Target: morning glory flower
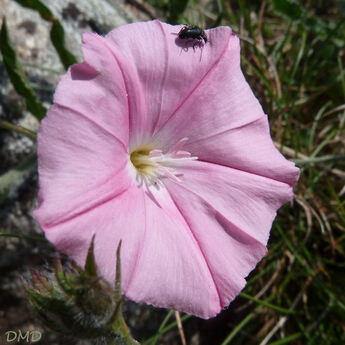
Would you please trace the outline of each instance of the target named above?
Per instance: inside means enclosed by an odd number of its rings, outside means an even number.
[[[156,20],[118,27],[104,37],[89,32],[83,35],[84,62],[71,67],[58,85],[53,104],[41,125],[38,135],[39,187],[38,206],[34,213],[48,240],[83,266],[91,240],[95,233],[95,258],[101,273],[109,282],[114,280],[117,245],[122,239],[122,294],[135,301],[178,310],[206,318],[214,316],[230,303],[246,284],[245,278],[265,254],[270,229],[278,208],[293,198],[293,186],[300,173],[292,162],[287,161],[272,144],[267,117],[243,76],[240,66],[240,41],[228,26],[207,30],[207,43],[179,41],[178,34],[182,27],[169,25]]]

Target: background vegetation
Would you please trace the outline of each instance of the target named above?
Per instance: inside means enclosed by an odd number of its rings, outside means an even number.
[[[188,344],[195,345],[257,344],[261,345],[299,344],[308,345],[345,344],[345,199],[345,1],[324,0],[272,0],[260,1],[248,0],[218,1],[174,0],[150,0],[146,2],[131,0],[150,15],[171,23],[186,23],[208,28],[220,25],[229,25],[240,36],[242,43],[242,67],[249,83],[269,116],[272,136],[278,148],[301,168],[301,177],[295,189],[296,196],[294,202],[283,207],[279,212],[271,233],[268,254],[249,278],[247,287],[233,303],[215,319],[205,321],[182,315],[184,333]],[[162,323],[157,332],[140,331],[140,335],[145,338],[144,345],[166,343],[181,344],[172,312],[168,312],[165,318],[158,313]],[[21,132],[22,128],[11,128],[9,123],[2,122],[1,127]],[[60,53],[73,60],[61,44]],[[8,181],[3,179],[6,174],[0,178],[3,188]],[[3,50],[4,65],[6,57]]]

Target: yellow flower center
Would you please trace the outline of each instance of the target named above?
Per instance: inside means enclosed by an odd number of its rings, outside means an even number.
[[[178,167],[187,161],[199,159],[196,157],[192,157],[190,153],[186,151],[180,150],[181,148],[188,139],[187,138],[183,138],[169,150],[165,153],[161,150],[156,148],[152,145],[143,145],[134,150],[130,154],[130,160],[136,171],[136,178],[140,186],[144,183],[148,187],[152,185],[156,186],[163,185],[162,179],[167,178],[181,183],[181,181],[178,176],[182,175],[178,171]]]
[[[152,147],[140,147],[140,148],[133,151],[130,155],[130,159],[138,174],[148,175],[150,176],[154,176],[154,173],[155,167],[153,163],[150,159],[149,157],[151,150],[152,152]]]

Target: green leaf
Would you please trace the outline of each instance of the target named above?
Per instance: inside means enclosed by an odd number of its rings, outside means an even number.
[[[51,21],[55,20],[54,19],[54,15],[53,14],[48,7],[45,6],[41,1],[37,0],[15,0],[17,3],[24,7],[31,9],[36,10],[44,20]]]
[[[10,39],[8,32],[5,18],[4,18],[0,34],[0,49],[3,56],[3,63],[6,69],[10,79],[17,93],[24,97],[26,104],[28,110],[40,121],[45,115],[47,110],[40,101],[31,87],[17,59],[16,54],[11,44]]]
[[[77,63],[77,60],[74,55],[70,52],[68,50],[65,45],[65,35],[64,30],[62,26],[59,21],[55,20],[54,20],[50,33],[51,40],[55,48],[58,53],[59,57],[65,68],[66,70],[71,65]]]
[[[170,0],[170,14],[168,20],[169,23],[174,24],[178,24],[180,18],[186,9],[188,4],[189,0]]]
[[[302,9],[298,4],[288,0],[273,0],[273,5],[276,10],[286,16],[293,21],[299,20],[301,18],[302,14]]]
[[[50,37],[53,44],[57,52],[62,63],[67,70],[70,65],[78,62],[73,54],[66,48],[65,41],[65,35],[63,27],[56,17],[55,19],[53,14],[48,7],[45,6],[41,1],[37,0],[14,0],[18,3],[24,7],[29,8],[38,12],[43,19],[52,23],[52,26],[50,32]]]
[[[295,312],[292,310],[280,307],[264,301],[251,296],[243,292],[241,292],[240,295],[242,297],[249,300],[254,302],[258,304],[278,311],[282,313],[290,314],[294,314]]]

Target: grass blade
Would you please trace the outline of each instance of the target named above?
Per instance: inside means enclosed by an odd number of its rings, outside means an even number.
[[[160,336],[166,333],[171,330],[175,327],[177,326],[177,322],[175,321],[166,326],[164,325],[162,324],[159,329],[160,329],[156,334],[145,341],[144,340],[143,345],[151,345],[152,341],[154,341],[158,334],[158,336]],[[193,316],[191,315],[184,315],[181,319],[182,323],[183,322],[191,318]],[[164,324],[167,322],[173,313],[173,311],[172,310],[170,315],[170,312],[169,312],[166,317],[163,321]]]
[[[264,306],[274,310],[278,311],[282,313],[289,314],[294,314],[295,312],[291,310],[277,306],[276,306],[272,304],[256,298],[249,295],[243,292],[239,294],[241,295],[240,296],[244,298],[254,302],[262,306]]]
[[[59,57],[65,68],[66,70],[71,65],[78,62],[77,61],[77,60],[73,54],[66,48],[65,43],[65,35],[64,30],[62,26],[59,21],[55,20],[54,20],[50,33],[50,37],[53,44],[55,48],[58,53]]]
[[[33,131],[24,127],[16,125],[6,121],[0,120],[0,128],[15,132],[25,136],[33,140],[36,140],[36,133]]]
[[[45,115],[47,110],[40,101],[31,87],[17,59],[15,50],[12,47],[5,19],[4,20],[1,28],[0,37],[0,49],[3,56],[3,63],[11,81],[17,93],[24,97],[26,104],[28,110],[40,121]]]
[[[233,329],[233,330],[221,344],[222,345],[226,345],[230,343],[231,341],[244,326],[255,316],[255,312],[253,312],[249,314]]]
[[[326,156],[316,157],[312,157],[305,159],[295,159],[294,162],[298,165],[311,164],[316,163],[331,162],[339,160],[345,160],[345,155],[324,155]]]
[[[36,235],[36,236],[20,234],[10,233],[4,232],[0,232],[0,237],[18,238],[23,239],[39,241],[45,241],[47,240],[43,237],[45,236]]]
[[[162,331],[172,315],[173,315],[173,310],[170,310],[165,317],[163,321],[158,330],[157,334],[156,334],[154,339],[152,340],[151,345],[156,345],[158,341]]]
[[[294,340],[301,338],[304,335],[300,332],[293,334],[277,341],[270,343],[270,345],[281,345],[283,344],[290,343]]]

